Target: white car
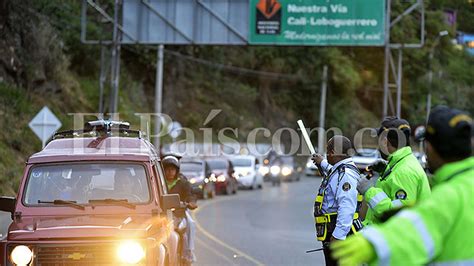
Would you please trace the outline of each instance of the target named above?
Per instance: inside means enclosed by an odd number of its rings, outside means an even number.
[[[305,168],[305,175],[308,176],[319,176],[321,175],[318,169],[318,168],[311,159],[311,158],[312,157],[308,158]]]
[[[234,167],[235,175],[240,187],[252,189],[259,188],[263,188],[263,179],[262,175],[258,174],[257,167],[258,161],[255,156],[249,155],[238,155],[230,158],[231,161]]]
[[[379,151],[376,149],[370,148],[366,148],[368,149],[361,149],[357,150],[357,153],[352,157],[354,162],[358,168],[362,171],[366,169],[365,168],[381,158]]]

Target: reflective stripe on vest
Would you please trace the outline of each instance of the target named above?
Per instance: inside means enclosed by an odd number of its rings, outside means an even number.
[[[360,232],[373,246],[376,252],[379,261],[379,265],[389,265],[390,263],[391,252],[387,242],[386,240],[380,232],[376,229],[371,227],[367,227]]]
[[[422,239],[427,252],[428,257],[428,261],[432,260],[434,256],[435,249],[434,244],[432,237],[429,232],[427,227],[420,215],[412,211],[406,210],[404,211],[403,211],[398,215],[397,216],[410,220],[420,235]]]
[[[400,199],[396,199],[398,200],[393,200],[392,203],[393,208],[399,208],[403,206],[403,204]]]
[[[386,194],[382,191],[378,193],[368,202],[368,204],[371,209],[375,208],[376,205],[380,202],[386,198],[388,198]]]
[[[441,262],[436,262],[428,264],[430,266],[470,266],[474,265],[474,260],[457,260],[459,261]]]

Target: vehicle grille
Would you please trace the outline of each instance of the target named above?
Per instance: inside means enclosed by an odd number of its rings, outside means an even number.
[[[116,245],[112,244],[102,244],[86,245],[78,244],[76,245],[41,245],[35,247],[35,265],[51,266],[66,265],[82,265],[86,264],[93,265],[117,265],[116,256]]]

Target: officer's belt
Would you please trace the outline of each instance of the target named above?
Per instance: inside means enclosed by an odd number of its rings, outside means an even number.
[[[320,216],[316,216],[315,218],[315,222],[316,224],[320,224],[333,223],[337,221],[337,213],[329,213],[327,214],[323,214]],[[355,220],[359,218],[359,213],[357,212],[355,212],[353,218],[353,220]]]

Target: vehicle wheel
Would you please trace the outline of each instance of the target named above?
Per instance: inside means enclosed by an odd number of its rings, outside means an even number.
[[[263,189],[263,185],[261,184],[259,184],[258,187],[259,189]]]

